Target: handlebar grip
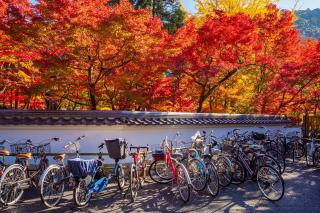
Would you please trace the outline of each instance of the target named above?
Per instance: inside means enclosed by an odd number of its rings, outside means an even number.
[[[76,140],[80,140],[84,138],[86,136],[84,135],[83,135],[77,138],[79,139]]]
[[[104,143],[101,143],[98,147],[99,151],[100,150],[104,147]]]

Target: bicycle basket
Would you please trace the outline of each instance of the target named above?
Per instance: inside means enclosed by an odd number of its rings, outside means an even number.
[[[106,145],[108,152],[110,158],[115,159],[125,159],[127,155],[128,151],[127,150],[127,142],[123,139],[118,138],[118,139],[109,140],[105,140]]]
[[[84,178],[88,176],[88,175],[92,175],[97,171],[98,165],[98,161],[96,160],[86,160],[77,158],[75,159],[70,159],[67,161],[69,170],[75,178]]]
[[[51,152],[51,148],[50,143],[45,143],[47,144],[42,144],[35,146],[34,145],[31,149],[32,154],[35,155],[39,155],[45,153],[49,153]]]
[[[234,142],[230,141],[224,140],[226,141],[222,141],[221,144],[221,151],[225,153],[231,153],[233,150],[233,143]]]
[[[266,139],[266,135],[261,133],[253,132],[252,133],[252,138],[255,140],[265,140]]]
[[[11,144],[10,147],[11,152],[15,154],[27,153],[31,152],[31,150],[30,143],[28,142],[23,142],[25,143],[21,143]]]

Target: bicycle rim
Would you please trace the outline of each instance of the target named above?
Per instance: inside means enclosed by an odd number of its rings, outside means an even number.
[[[139,187],[139,182],[136,168],[133,164],[131,167],[130,174],[130,189],[131,201],[134,202],[137,196],[138,191]]]
[[[281,199],[283,197],[284,193],[284,182],[281,176],[273,167],[269,166],[261,166],[257,174],[257,182],[260,190],[264,196],[268,199],[272,201],[277,201]]]
[[[190,197],[190,186],[188,182],[188,174],[184,168],[180,165],[179,164],[176,168],[177,176],[177,180],[178,190],[181,198],[184,202],[188,202]]]
[[[150,166],[148,172],[151,179],[155,182],[163,184],[168,183],[171,181],[172,181],[172,170],[170,166],[164,161],[166,160],[156,160],[158,161],[154,161]]]
[[[219,178],[219,185],[223,187],[226,187],[230,185],[232,181],[231,168],[228,162],[223,158],[219,158],[216,163],[216,167]]]
[[[24,190],[19,188],[19,184],[15,184],[19,181],[27,180],[26,179],[26,174],[21,166],[15,165],[11,165],[13,166],[10,166],[6,169],[1,177],[0,184],[0,191],[1,193],[0,200],[3,204],[8,205],[12,205],[19,201],[22,196],[24,192]]]
[[[207,184],[207,189],[209,194],[214,197],[219,193],[219,178],[217,172],[216,172],[214,164],[210,162],[210,163],[207,164],[208,177]]]
[[[117,177],[117,182],[119,190],[123,190],[123,188],[125,184],[125,178],[124,171],[122,167],[123,166],[119,166],[118,168]]]
[[[74,200],[77,206],[81,206],[79,207],[85,206],[87,205],[91,198],[91,194],[87,193],[89,192],[87,186],[86,181],[83,179],[79,181],[78,185],[74,190]]]
[[[43,174],[40,184],[40,193],[42,202],[48,207],[53,207],[55,206],[59,203],[63,196],[64,190],[64,182],[62,181],[65,177],[64,172],[61,167],[57,165],[58,166],[53,166],[48,168]]]
[[[313,165],[316,167],[320,167],[320,148],[318,148],[314,151],[313,156]]]
[[[197,159],[191,159],[188,163],[188,170],[191,181],[192,186],[195,191],[201,191],[205,189],[207,181],[206,168],[203,162]]]

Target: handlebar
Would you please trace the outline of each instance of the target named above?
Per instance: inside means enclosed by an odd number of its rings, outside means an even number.
[[[149,145],[145,146],[136,146],[130,145],[129,149],[131,152],[131,149],[137,149],[138,152],[140,149],[147,149],[148,152],[149,150]]]

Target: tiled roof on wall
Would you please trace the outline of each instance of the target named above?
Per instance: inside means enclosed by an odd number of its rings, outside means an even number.
[[[120,111],[41,111],[19,110],[0,110],[0,125],[140,125],[138,126],[147,125],[230,125],[234,124],[257,125],[262,125],[287,124],[291,122],[286,116],[278,115],[265,115],[243,114],[226,114],[204,113],[186,113],[164,112],[142,112]]]

